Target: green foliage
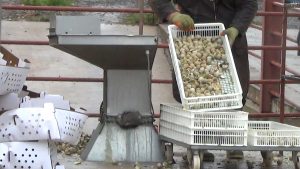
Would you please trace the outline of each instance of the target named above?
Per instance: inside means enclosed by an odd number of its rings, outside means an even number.
[[[72,4],[74,0],[22,0],[22,4],[26,5],[41,6],[39,5],[48,6],[67,6],[72,5]]]
[[[123,21],[126,23],[124,24],[129,24],[134,25],[138,24],[140,19],[140,14],[130,14],[126,16]],[[157,18],[154,14],[147,13],[143,15],[144,19],[144,24],[147,25],[155,25],[153,24],[157,23],[158,19]]]

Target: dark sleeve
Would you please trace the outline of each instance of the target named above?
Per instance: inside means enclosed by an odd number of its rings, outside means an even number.
[[[236,9],[238,10],[236,13],[231,25],[232,26],[238,29],[241,34],[245,33],[252,21],[255,16],[258,9],[258,7],[257,0],[236,0]]]
[[[172,13],[176,11],[171,1],[169,0],[149,0],[149,3],[152,9],[158,16],[161,20],[166,20],[168,16]]]

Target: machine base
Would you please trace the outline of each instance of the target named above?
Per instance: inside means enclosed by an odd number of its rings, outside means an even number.
[[[93,131],[91,140],[82,154],[81,157],[83,160],[92,161],[118,162],[162,162],[163,159],[160,141],[158,135],[154,129],[153,125],[141,125],[135,128],[131,129],[123,129],[119,127],[116,123],[106,123],[105,125],[100,123],[97,128]]]

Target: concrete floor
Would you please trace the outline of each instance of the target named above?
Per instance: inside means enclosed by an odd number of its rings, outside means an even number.
[[[31,68],[28,76],[73,77],[91,77],[98,78],[103,76],[103,70],[95,66],[49,46],[12,45],[3,45],[18,57],[24,59],[28,59],[31,63]],[[72,107],[82,107],[91,113],[99,113],[99,105],[102,100],[102,83],[86,83],[64,82],[31,82],[27,81],[26,84],[30,90],[37,92],[46,91],[46,93],[63,95],[65,99],[70,100]],[[48,40],[47,36],[48,34],[49,23],[22,22],[2,21],[2,39],[11,40]],[[216,163],[205,163],[205,168],[213,169],[214,168],[248,168],[247,164],[250,162],[253,163],[254,168],[261,168],[260,164],[262,160],[258,152],[245,152],[245,160],[229,162],[225,161],[225,151],[213,151],[216,155]],[[91,162],[84,162],[79,165],[74,165],[74,162],[78,161],[78,157],[71,157],[60,155],[59,158],[62,164],[68,169],[75,168],[73,169],[82,168],[93,169],[108,168],[112,169],[117,168],[133,168],[133,164],[107,164]],[[152,99],[155,112],[159,112],[159,103],[174,103],[175,101],[171,94],[171,84],[152,84]],[[170,68],[162,49],[158,49],[153,68],[153,79],[170,79]],[[102,32],[106,32],[109,34],[138,34],[138,26],[110,25],[102,25]],[[176,147],[175,152],[180,155],[174,158],[180,165],[174,165],[174,168],[186,168],[182,160],[182,156],[185,152],[185,149],[181,147]],[[84,131],[86,133],[91,133],[96,127],[98,123],[97,119],[90,118],[86,124]],[[258,62],[250,58],[252,78],[258,78],[253,73],[259,74],[259,66]],[[292,60],[288,60],[287,63],[299,70],[299,64],[300,57],[291,56]],[[156,27],[145,26],[144,29],[145,34],[150,35],[156,35]],[[288,161],[289,153],[285,157],[284,166],[278,168],[293,168],[292,163]],[[155,168],[156,164],[148,165],[143,168]],[[249,35],[257,39],[255,31]],[[274,162],[274,169],[279,167]],[[293,93],[299,98],[299,93]],[[252,43],[250,39],[250,44]]]

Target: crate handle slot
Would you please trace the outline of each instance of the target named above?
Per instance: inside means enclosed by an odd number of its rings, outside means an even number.
[[[16,126],[16,118],[20,118],[19,117],[18,115],[13,115],[14,126],[15,124]]]

